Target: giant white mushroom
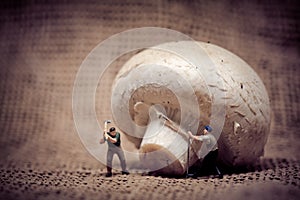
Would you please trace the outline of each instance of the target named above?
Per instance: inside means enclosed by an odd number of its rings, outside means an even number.
[[[132,138],[136,138],[136,144],[139,149],[141,162],[144,167],[162,174],[175,175],[181,175],[193,164],[204,156],[209,151],[202,148],[202,143],[193,141],[190,147],[190,159],[187,161],[187,139],[184,133],[189,130],[196,134],[201,134],[205,125],[210,124],[217,133],[219,152],[219,161],[225,165],[231,167],[245,166],[253,163],[263,154],[270,127],[270,108],[268,95],[263,83],[253,69],[244,61],[234,54],[218,46],[208,43],[188,41],[182,41],[162,44],[139,52],[124,64],[115,79],[112,89],[112,97],[111,102],[114,121],[121,130]],[[164,115],[172,122],[167,125],[165,120],[160,117]]]

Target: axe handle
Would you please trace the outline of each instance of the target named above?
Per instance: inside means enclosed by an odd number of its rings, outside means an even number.
[[[108,122],[106,120],[104,123],[104,134],[103,135],[106,140],[108,139],[107,130],[108,132],[107,128],[107,126]]]
[[[165,123],[165,125],[177,132],[182,135],[186,137],[187,138],[188,138],[188,134],[180,128],[177,124],[167,117],[163,115],[162,114],[162,118],[166,120]]]
[[[105,122],[104,125],[104,131],[107,132],[107,122]]]

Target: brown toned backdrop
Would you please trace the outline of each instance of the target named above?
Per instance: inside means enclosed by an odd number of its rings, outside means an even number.
[[[108,188],[94,185],[99,182],[111,187],[111,183],[96,177],[104,175],[97,170],[103,166],[89,154],[81,143],[74,124],[72,112],[72,92],[76,74],[82,61],[95,46],[110,36],[132,28],[151,26],[168,28],[182,32],[199,41],[208,41],[231,51],[241,57],[256,71],[263,81],[269,94],[272,110],[272,127],[265,151],[265,156],[257,173],[261,176],[267,177],[275,174],[276,185],[273,185],[273,178],[265,186],[262,178],[256,187],[255,181],[245,183],[244,177],[242,186],[238,186],[240,174],[227,177],[228,182],[216,183],[210,180],[205,183],[198,180],[191,180],[191,190],[177,191],[178,196],[154,196],[147,193],[142,197],[147,199],[164,197],[176,199],[191,194],[190,198],[204,197],[217,198],[229,189],[238,193],[225,193],[231,198],[252,197],[252,192],[260,197],[273,197],[273,191],[283,190],[278,196],[282,197],[289,194],[291,198],[299,196],[300,126],[300,71],[299,67],[300,43],[300,8],[297,1],[182,1],[109,1],[49,1],[11,1],[5,0],[0,2],[0,132],[0,166],[1,170],[0,197],[33,198],[41,197],[57,198],[55,197],[95,198],[94,194],[107,194]],[[128,188],[134,190],[136,184],[146,184],[148,179],[155,179],[149,185],[150,191],[158,189],[152,184],[163,182],[162,185],[167,185],[171,193],[176,193],[172,188],[179,188],[182,181],[185,185],[187,180],[180,180],[175,185],[170,184],[171,179],[131,175],[127,178],[120,176],[113,180],[124,185],[132,181]],[[108,99],[98,99],[96,107],[100,120],[109,114]],[[66,185],[59,184],[55,187],[45,187],[45,183],[41,185],[39,180],[54,183],[53,170],[57,173],[57,177],[68,180]],[[123,195],[127,199],[140,198],[124,187],[118,186],[124,189],[124,194],[118,193],[104,198],[117,198]],[[109,92],[111,86],[108,84],[98,92]],[[221,192],[215,193],[216,185],[222,185]],[[255,174],[244,173],[245,177],[257,177]],[[114,77],[116,70],[108,73],[108,77]],[[29,175],[34,174],[42,179],[34,179]],[[31,182],[37,182],[36,187],[31,186]],[[266,188],[266,193],[258,188]],[[78,170],[83,173],[76,176]],[[67,193],[56,192],[61,190]],[[69,175],[64,176],[63,172]]]

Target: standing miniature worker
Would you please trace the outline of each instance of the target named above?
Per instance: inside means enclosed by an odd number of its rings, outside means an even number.
[[[103,144],[106,140],[108,145],[107,158],[107,170],[106,177],[111,177],[112,175],[112,161],[114,154],[118,154],[117,155],[120,161],[122,170],[122,174],[128,175],[129,173],[126,169],[126,162],[125,158],[124,153],[121,147],[121,142],[120,133],[116,131],[117,130],[113,127],[112,126],[109,130],[109,132],[104,131],[104,135],[103,139],[100,139],[100,143]]]
[[[197,136],[193,135],[189,130],[188,133],[190,137],[190,138],[195,139],[201,141],[206,144],[207,149],[210,149],[210,152],[205,156],[203,160],[202,165],[201,171],[207,170],[210,174],[213,173],[214,175],[216,171],[217,173],[219,178],[223,178],[223,176],[222,174],[218,168],[216,162],[218,155],[218,150],[217,141],[213,134],[212,133],[211,135],[212,129],[208,124],[203,131],[203,135]]]

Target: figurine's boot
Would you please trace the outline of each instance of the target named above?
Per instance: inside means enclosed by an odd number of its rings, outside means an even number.
[[[107,170],[106,177],[111,177],[112,175],[112,168],[107,166]]]

